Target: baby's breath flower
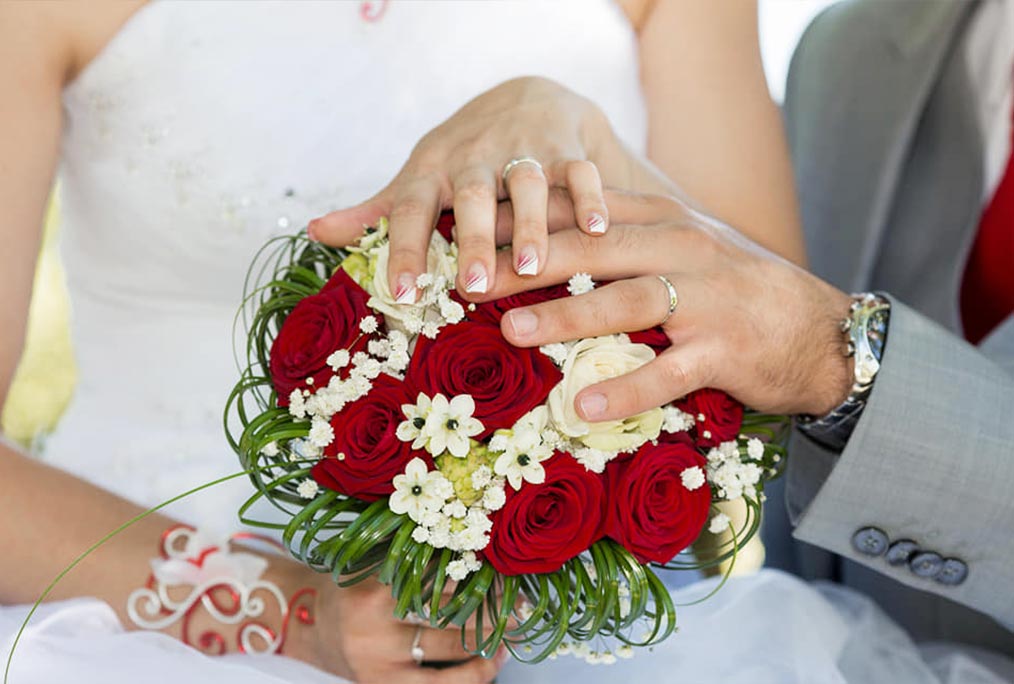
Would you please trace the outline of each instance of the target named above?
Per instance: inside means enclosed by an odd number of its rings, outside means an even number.
[[[308,437],[309,441],[315,446],[322,448],[330,445],[334,438],[334,432],[332,427],[328,421],[318,417],[314,417]]]
[[[298,486],[297,489],[299,496],[305,499],[311,499],[315,498],[319,490],[318,483],[312,479],[308,478],[301,481]]]
[[[692,466],[683,470],[681,474],[681,481],[685,488],[691,491],[695,490],[704,485],[706,480],[704,471],[698,466]]]
[[[376,317],[372,315],[368,315],[361,320],[359,326],[361,331],[366,334],[370,334],[376,332],[379,326]]]
[[[713,534],[719,534],[726,531],[730,527],[731,519],[724,513],[719,513],[712,517],[709,526],[709,532]]]
[[[262,448],[260,453],[265,456],[270,457],[274,457],[279,454],[279,450],[277,442],[273,441],[268,443]]]
[[[571,295],[576,296],[590,292],[594,289],[595,284],[590,274],[581,272],[576,274],[569,279],[568,286],[568,291]]]
[[[747,442],[747,455],[754,460],[760,460],[764,454],[764,444],[759,438],[750,438]]]

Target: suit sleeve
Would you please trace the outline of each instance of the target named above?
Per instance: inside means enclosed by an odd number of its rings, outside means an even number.
[[[786,494],[795,537],[844,556],[911,586],[936,593],[989,614],[1005,625],[1014,624],[1014,469],[1014,320],[995,332],[981,348],[974,347],[892,298],[890,326],[882,363],[865,410],[841,455],[828,452],[798,433],[793,438]],[[968,575],[955,584],[932,572],[940,559],[952,569],[964,567]]]

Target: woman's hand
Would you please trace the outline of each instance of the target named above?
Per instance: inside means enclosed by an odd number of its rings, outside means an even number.
[[[492,660],[472,656],[463,649],[460,628],[439,629],[411,624],[394,617],[395,602],[389,586],[383,585],[371,578],[349,587],[341,588],[335,585],[330,576],[317,574],[293,563],[286,563],[288,577],[283,581],[296,591],[301,586],[310,586],[317,590],[313,625],[307,628],[294,625],[285,649],[286,654],[361,684],[388,682],[447,684],[484,684],[493,680],[505,661],[506,651],[502,651]],[[418,645],[424,653],[425,661],[443,663],[456,662],[460,664],[438,669],[417,664],[411,656],[416,634],[421,629]]]
[[[511,198],[514,213],[511,272],[528,278],[543,272],[547,257],[547,197],[549,187],[566,187],[573,201],[578,228],[590,237],[605,233],[610,219],[603,197],[603,184],[654,192],[670,192],[673,186],[647,164],[632,157],[614,135],[603,113],[586,99],[547,79],[528,77],[508,81],[474,99],[420,141],[397,176],[374,197],[355,207],[336,211],[310,223],[310,237],[335,246],[349,244],[360,235],[365,225],[373,225],[382,216],[389,216],[391,253],[388,275],[392,294],[407,301],[415,301],[415,277],[425,271],[427,246],[440,211],[453,208],[456,220],[456,239],[459,249],[458,291],[472,299],[494,287],[496,262],[494,232],[498,199]],[[512,166],[503,179],[506,164],[527,156],[540,163],[521,162]]]
[[[845,341],[838,322],[848,314],[850,299],[846,294],[753,243],[734,230],[703,215],[670,198],[606,194],[614,224],[608,234],[595,240],[576,230],[558,230],[549,237],[550,256],[542,275],[521,280],[511,272],[506,253],[500,255],[497,285],[484,299],[499,298],[516,292],[563,282],[579,271],[590,273],[595,279],[616,281],[585,294],[513,310],[502,319],[502,332],[513,344],[528,347],[575,339],[653,328],[665,319],[670,305],[669,291],[658,275],[663,275],[676,287],[679,303],[662,328],[673,345],[653,361],[627,375],[587,387],[574,398],[579,416],[590,422],[623,418],[666,403],[701,387],[720,388],[755,409],[774,412],[824,414],[845,399],[852,381],[851,360],[843,354]]]

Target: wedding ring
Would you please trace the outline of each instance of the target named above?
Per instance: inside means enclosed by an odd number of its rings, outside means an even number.
[[[504,183],[506,185],[510,172],[516,167],[522,164],[532,164],[541,172],[543,172],[543,168],[540,162],[535,158],[528,156],[522,156],[510,160],[504,167],[501,175]]]
[[[412,643],[410,654],[415,664],[421,666],[424,661],[425,657],[424,651],[420,645],[423,631],[423,626],[417,627]]]
[[[676,310],[678,303],[678,296],[676,288],[668,278],[662,275],[657,275],[658,278],[666,288],[668,297],[668,311],[664,317],[658,325],[660,326],[665,324]]]

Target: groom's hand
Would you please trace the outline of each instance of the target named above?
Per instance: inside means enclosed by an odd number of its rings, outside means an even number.
[[[513,310],[502,318],[502,333],[514,344],[525,347],[656,327],[666,317],[670,303],[669,291],[659,276],[667,278],[678,292],[678,306],[662,327],[673,345],[650,363],[629,374],[587,388],[577,395],[574,407],[586,421],[610,420],[632,415],[706,386],[724,390],[749,406],[762,411],[825,414],[847,397],[852,380],[851,360],[844,355],[845,340],[838,323],[849,313],[849,296],[744,238],[741,234],[669,198],[606,193],[614,225],[607,235],[595,239],[565,226],[566,211],[557,210],[556,232],[549,236],[549,260],[540,276],[522,279],[512,273],[510,252],[500,252],[496,285],[484,299],[498,298],[523,290],[564,282],[577,272],[587,272],[597,280],[616,281],[586,294]]]

